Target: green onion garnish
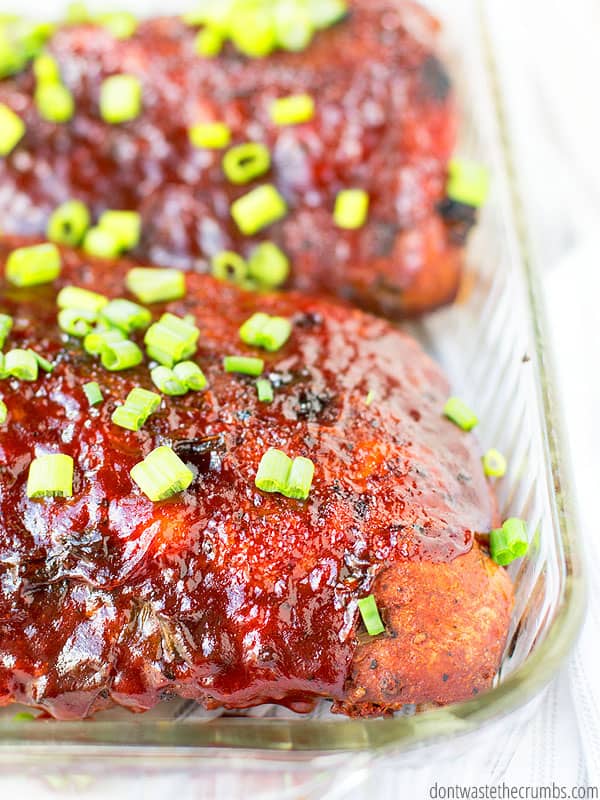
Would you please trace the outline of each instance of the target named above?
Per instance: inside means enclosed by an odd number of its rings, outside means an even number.
[[[199,330],[195,325],[170,313],[166,313],[146,331],[144,342],[149,357],[170,368],[177,362],[188,358],[196,351],[197,341],[199,337]]]
[[[91,355],[100,355],[109,347],[114,343],[124,341],[126,337],[121,330],[112,329],[110,330],[94,330],[84,338],[84,350]]]
[[[0,350],[4,347],[5,342],[11,330],[13,325],[13,321],[12,317],[4,313],[0,313]]]
[[[97,21],[113,35],[116,39],[123,40],[130,38],[136,32],[138,24],[136,17],[131,12],[120,11],[103,13],[97,17]]]
[[[237,373],[256,376],[260,375],[264,368],[264,363],[263,359],[251,357],[237,356],[225,356],[223,359],[223,366],[226,372],[231,373]]]
[[[73,96],[67,87],[59,83],[42,83],[37,86],[34,97],[37,110],[40,116],[45,120],[56,123],[64,123],[69,121],[73,116],[75,109],[75,104]]]
[[[90,13],[85,2],[78,0],[72,0],[67,6],[65,16],[65,22],[68,24],[77,25],[91,22],[92,20]]]
[[[33,354],[37,362],[40,369],[47,373],[51,373],[54,369],[54,365],[49,361],[34,351],[30,350]]]
[[[82,387],[87,399],[90,406],[96,405],[103,401],[103,396],[100,387],[98,383],[94,381],[85,383]]]
[[[264,145],[257,142],[249,142],[234,147],[226,152],[222,161],[223,170],[228,180],[237,185],[245,184],[266,173],[270,168],[271,163],[269,149]]]
[[[275,48],[277,43],[274,22],[272,16],[267,9],[263,9],[259,14],[253,9],[236,8],[230,18],[227,32],[235,47],[244,54],[253,58],[267,57]]]
[[[256,247],[252,252],[248,261],[248,270],[250,277],[257,281],[260,285],[266,288],[275,288],[280,286],[285,283],[289,275],[290,269],[289,259],[286,255],[278,246],[271,242],[264,242]]]
[[[486,167],[475,162],[459,159],[452,159],[448,165],[448,179],[446,187],[447,196],[454,201],[475,207],[481,207],[485,202],[489,188],[489,174]]]
[[[258,398],[259,402],[270,403],[273,401],[274,397],[273,387],[271,383],[268,379],[260,378],[256,381],[256,386]]]
[[[83,241],[83,250],[88,254],[99,258],[112,259],[118,256],[121,250],[119,239],[112,231],[96,226],[88,230]]]
[[[186,288],[184,273],[179,270],[136,267],[127,272],[126,285],[129,291],[137,297],[144,304],[163,302],[182,298],[185,294]]]
[[[298,457],[293,460],[281,451],[271,447],[261,458],[255,479],[255,484],[258,489],[271,493],[277,492],[294,499],[306,499],[309,495],[314,473],[314,465],[311,460],[303,457]]]
[[[160,446],[151,452],[144,460],[133,467],[130,473],[132,479],[149,499],[154,502],[166,499],[186,489],[192,482],[194,477],[193,473],[169,446]]]
[[[29,498],[50,497],[70,497],[73,493],[73,477],[74,467],[72,457],[64,454],[53,454],[36,457],[30,464],[27,486],[27,494]]]
[[[26,129],[25,124],[22,119],[5,104],[0,103],[0,157],[4,157],[10,154],[25,134]]]
[[[90,334],[97,319],[97,312],[86,309],[67,308],[59,310],[58,319],[59,327],[68,334],[77,337],[82,338]]]
[[[335,223],[339,228],[348,229],[357,229],[363,226],[367,220],[369,204],[369,196],[364,190],[358,189],[347,189],[339,192],[336,197],[334,213],[334,219]]]
[[[151,379],[155,386],[163,393],[169,396],[181,396],[187,394],[188,387],[179,379],[171,368],[161,365],[151,369]]]
[[[374,595],[370,595],[366,597],[358,600],[358,607],[365,627],[369,635],[375,636],[384,632],[385,628],[381,619]]]
[[[103,81],[100,88],[100,113],[105,122],[112,124],[117,124],[133,120],[140,115],[142,104],[142,87],[138,78],[132,75],[120,74],[108,78]]]
[[[6,423],[8,416],[8,410],[6,405],[4,401],[0,400],[0,425],[4,425]]]
[[[277,316],[270,316],[261,312],[256,312],[239,328],[239,335],[243,342],[252,346],[262,347],[271,352],[277,351],[287,342],[292,330],[291,322],[285,318]]]
[[[507,463],[505,457],[497,449],[489,449],[484,455],[482,461],[485,475],[491,477],[502,477],[505,475],[507,468]]]
[[[367,394],[366,398],[365,399],[365,404],[366,406],[370,406],[373,401],[375,397],[375,392],[371,389],[370,389]]]
[[[246,235],[253,235],[285,216],[288,209],[284,199],[273,185],[268,184],[256,188],[234,201],[231,206],[231,214],[241,232]]]
[[[38,371],[39,365],[34,353],[28,349],[14,349],[7,352],[4,357],[3,373],[21,380],[29,382],[35,381],[38,377]]]
[[[174,366],[173,371],[176,378],[185,385],[188,390],[199,391],[205,388],[207,384],[207,379],[199,366],[195,362],[189,361],[183,361]]]
[[[105,342],[105,345],[100,354],[102,366],[111,371],[120,371],[134,367],[141,363],[143,359],[143,354],[139,347],[133,342],[125,339],[120,341]]]
[[[34,721],[36,718],[36,716],[28,712],[18,712],[12,716],[11,721],[14,722],[25,722]]]
[[[245,260],[239,255],[232,251],[221,251],[213,256],[211,263],[211,274],[217,279],[223,281],[229,281],[241,285],[247,276],[248,268]]]
[[[141,217],[139,213],[134,211],[109,210],[102,213],[98,222],[98,227],[104,231],[111,232],[118,241],[121,250],[130,250],[136,247],[139,243],[141,232]]]
[[[56,245],[49,243],[42,244],[19,248],[11,252],[6,262],[6,279],[16,286],[25,287],[51,282],[57,278],[61,269],[61,257]]]
[[[315,28],[319,30],[327,28],[340,21],[347,15],[348,11],[347,3],[342,0],[307,0],[308,10]]]
[[[491,530],[489,537],[490,555],[495,562],[503,566],[509,564],[514,560],[524,556],[527,552],[529,545],[527,535],[527,528],[526,524],[523,520],[516,518],[510,518],[505,521],[500,529]]]
[[[269,111],[272,121],[276,124],[282,126],[303,123],[311,120],[314,115],[315,106],[313,98],[307,94],[299,94],[277,99],[271,105]]]
[[[151,414],[157,410],[161,402],[161,397],[156,393],[137,387],[130,391],[123,405],[117,407],[114,411],[111,417],[112,422],[121,427],[134,431],[139,430],[145,423]]]
[[[471,431],[478,423],[478,419],[474,412],[461,400],[456,397],[450,397],[447,401],[444,407],[444,415],[464,431]]]
[[[128,334],[137,329],[144,329],[150,324],[152,317],[151,312],[144,307],[126,299],[120,298],[111,301],[102,307],[100,314],[101,319],[110,325],[120,329],[125,333]]]
[[[223,36],[221,32],[214,28],[208,27],[204,27],[196,36],[194,44],[194,49],[197,54],[207,58],[212,58],[218,56],[222,49],[224,42]]]
[[[72,286],[67,286],[59,291],[57,298],[57,303],[60,308],[66,309],[70,308],[77,309],[84,309],[95,313],[96,315],[108,302],[108,298],[98,293],[78,287]]]
[[[32,67],[36,82],[49,84],[54,83],[60,83],[61,77],[58,63],[54,57],[47,53],[41,53],[33,61]]]
[[[302,51],[310,44],[314,33],[314,27],[305,7],[288,2],[276,4],[273,9],[277,44],[283,49],[294,52]]]
[[[211,123],[198,123],[192,126],[188,132],[189,138],[191,143],[194,147],[208,149],[221,149],[229,145],[231,138],[231,130],[227,125],[221,122],[215,122]]]
[[[85,204],[77,200],[71,200],[60,205],[51,215],[46,230],[48,239],[56,243],[75,247],[80,244],[90,224],[90,214]]]

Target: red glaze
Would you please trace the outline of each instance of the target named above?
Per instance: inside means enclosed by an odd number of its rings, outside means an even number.
[[[433,51],[437,22],[408,0],[355,0],[349,19],[316,36],[312,45],[302,54],[277,53],[266,59],[246,59],[229,46],[218,59],[203,59],[194,53],[195,31],[174,17],[143,22],[133,38],[117,42],[107,30],[92,26],[64,27],[53,36],[49,48],[59,61],[63,79],[75,96],[77,113],[69,124],[55,125],[40,118],[33,103],[34,79],[31,70],[0,84],[0,99],[24,117],[28,133],[9,157],[0,161],[0,210],[4,232],[43,235],[50,212],[61,202],[77,196],[88,204],[96,215],[107,208],[137,208],[143,215],[143,239],[134,256],[157,263],[205,272],[214,253],[229,248],[246,255],[258,241],[273,239],[291,255],[293,266],[292,287],[311,292],[327,291],[394,317],[417,312],[452,299],[458,286],[464,237],[473,219],[453,220],[439,210],[445,195],[446,165],[455,143],[455,114],[448,76]],[[244,187],[230,185],[222,173],[222,151],[197,150],[189,144],[187,129],[196,122],[222,120],[232,128],[234,144],[250,140],[267,143],[274,163],[269,174]],[[241,236],[228,211],[233,200],[266,180],[276,184],[291,208],[287,218],[252,238]],[[98,112],[100,80],[119,71],[138,75],[143,85],[144,109],[138,120],[122,125],[105,125]],[[332,214],[337,191],[359,186],[370,195],[369,222],[359,231],[341,231],[334,226]],[[306,90],[316,99],[316,114],[311,123],[278,128],[269,118],[272,99]]]
[[[447,562],[470,550],[475,532],[489,531],[494,512],[472,434],[464,433],[442,416],[449,386],[439,370],[414,341],[384,321],[329,302],[292,293],[255,295],[195,274],[187,275],[187,297],[168,306],[174,314],[193,314],[201,332],[196,358],[210,381],[207,391],[167,399],[138,433],[111,424],[111,412],[136,384],[152,389],[147,366],[112,374],[57,328],[55,298],[59,287],[72,283],[114,296],[123,295],[127,262],[107,263],[65,251],[63,271],[56,284],[20,290],[0,281],[0,310],[14,316],[15,326],[4,348],[31,347],[56,363],[54,371],[32,383],[1,380],[0,393],[9,409],[8,423],[0,427],[0,696],[39,705],[58,717],[78,717],[112,701],[140,710],[154,705],[165,691],[238,708],[274,699],[300,709],[320,695],[343,700],[350,663],[358,645],[356,600],[368,592],[374,577],[388,565],[404,561]],[[133,483],[128,471],[159,444],[171,444],[197,473],[191,488],[169,500],[152,504]],[[253,482],[261,455],[271,446],[314,460],[315,481],[306,503],[258,491]],[[46,452],[70,453],[75,463],[74,496],[69,499],[28,500],[25,489],[30,460]],[[237,329],[256,309],[292,318],[293,334],[281,351],[269,354],[241,344]],[[258,403],[253,379],[224,373],[221,362],[225,354],[261,355],[277,388],[273,404]],[[99,382],[105,399],[99,407],[89,408],[82,386],[91,379]],[[7,251],[19,241],[0,244],[0,275]],[[157,317],[165,307],[152,306]]]

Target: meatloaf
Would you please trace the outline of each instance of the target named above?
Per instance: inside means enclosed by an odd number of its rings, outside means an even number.
[[[228,44],[218,58],[203,58],[194,49],[196,30],[175,17],[145,20],[131,37],[119,41],[104,27],[88,24],[59,26],[46,47],[57,60],[63,81],[75,99],[75,114],[68,123],[43,120],[35,107],[35,79],[31,67],[0,82],[0,101],[23,117],[26,135],[6,158],[0,158],[0,211],[3,232],[44,236],[50,213],[62,202],[75,198],[85,201],[96,217],[108,208],[140,211],[144,234],[132,256],[154,263],[206,272],[215,253],[230,249],[244,256],[260,241],[271,239],[290,256],[292,268],[289,286],[303,291],[335,294],[363,307],[397,319],[452,301],[459,285],[465,237],[474,220],[474,210],[446,199],[448,162],[455,145],[456,113],[449,77],[436,52],[437,21],[409,0],[353,0],[348,16],[330,29],[318,33],[304,53],[276,52],[260,60],[245,57]],[[191,125],[222,120],[232,131],[232,145],[249,141],[266,143],[271,154],[271,170],[243,187],[226,181],[221,164],[223,151],[193,147],[187,134]],[[229,213],[233,200],[264,182],[273,183],[287,201],[288,215],[257,235],[243,237]],[[143,87],[143,109],[137,118],[121,124],[104,123],[98,107],[102,80],[119,72],[138,77]],[[336,228],[332,214],[337,193],[349,188],[366,190],[370,199],[368,221],[357,230]],[[307,92],[315,101],[314,119],[296,125],[276,126],[268,113],[273,99]]]
[[[187,273],[183,298],[149,306],[155,320],[167,310],[200,328],[196,359],[207,379],[207,388],[178,397],[162,395],[160,405],[138,431],[114,424],[112,414],[135,386],[155,391],[147,361],[123,371],[109,371],[73,337],[57,326],[57,292],[68,284],[134,300],[124,287],[130,261],[108,263],[62,249],[60,275],[54,282],[19,288],[4,278],[6,258],[23,240],[0,241],[0,310],[14,319],[4,350],[30,349],[53,364],[31,381],[3,377],[0,392],[8,413],[0,429],[0,704],[22,702],[62,719],[82,718],[115,704],[143,712],[170,694],[193,699],[208,708],[245,708],[269,701],[307,712],[321,697],[333,700],[333,710],[353,716],[382,715],[414,703],[445,703],[468,698],[490,686],[499,665],[512,606],[512,587],[505,571],[492,561],[480,539],[497,522],[495,505],[483,472],[475,438],[442,416],[449,387],[440,370],[415,341],[385,321],[330,301],[292,292],[256,295],[201,274]],[[131,477],[131,469],[158,446],[169,446],[194,474],[190,486],[167,499],[151,501]],[[269,447],[312,461],[316,471],[307,500],[260,490],[254,483],[260,461]],[[58,453],[73,457],[73,496],[29,498],[26,481],[33,458]],[[289,340],[273,352],[242,343],[238,328],[257,311],[291,320]],[[272,403],[258,401],[254,377],[224,371],[223,356],[261,357],[274,393]],[[356,603],[369,594],[374,597],[385,631],[372,637],[365,630]],[[97,381],[104,399],[91,406],[84,388]],[[142,346],[143,332],[131,335]]]

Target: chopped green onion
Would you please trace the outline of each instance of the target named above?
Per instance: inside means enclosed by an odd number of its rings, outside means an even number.
[[[222,161],[223,170],[228,180],[235,184],[239,185],[247,183],[267,172],[270,168],[271,163],[269,149],[264,145],[257,142],[248,142],[231,148],[225,154]]]
[[[111,419],[113,423],[129,430],[136,431],[140,429],[145,423],[151,414],[157,410],[161,402],[161,397],[156,393],[137,387],[130,391],[123,405],[117,407],[113,413]]]
[[[195,362],[189,361],[183,361],[174,366],[173,371],[176,378],[184,384],[186,388],[195,391],[199,391],[205,388],[207,384],[207,379],[199,366]]]
[[[138,25],[137,19],[132,13],[123,11],[103,13],[97,17],[98,22],[112,34],[116,39],[123,40],[130,38],[136,32]]]
[[[490,532],[489,541],[491,558],[500,565],[504,566],[511,563],[515,559],[523,557],[527,552],[529,545],[527,535],[527,528],[526,524],[523,520],[516,518],[510,518],[505,521],[500,529],[495,529]]]
[[[14,722],[27,722],[35,720],[36,716],[28,712],[18,712],[12,716],[11,721]]]
[[[271,383],[268,379],[260,378],[256,381],[256,386],[258,398],[259,402],[270,403],[273,401],[274,397],[273,387]]]
[[[13,325],[13,321],[12,317],[4,313],[0,313],[0,350],[4,347],[5,342],[11,330]]]
[[[196,350],[196,344],[199,337],[199,331],[196,326],[170,313],[164,313],[159,321],[150,326],[145,335],[144,340],[149,357],[168,367],[172,367],[177,362],[189,358]]]
[[[74,0],[68,4],[65,17],[66,24],[73,24],[73,25],[86,23],[91,21],[91,16],[85,3],[78,0]]]
[[[100,88],[100,113],[105,122],[112,124],[117,124],[133,120],[139,116],[142,106],[142,87],[138,78],[132,75],[124,74],[119,74],[108,78],[103,81]]]
[[[259,464],[255,479],[255,486],[262,491],[273,493],[274,492],[285,494],[288,479],[292,464],[292,460],[283,451],[273,448],[269,448],[263,455]]]
[[[181,270],[135,267],[128,272],[126,278],[126,285],[130,292],[136,296],[138,300],[145,304],[164,302],[181,298],[185,295],[186,287],[184,274]]]
[[[11,376],[24,381],[30,382],[35,381],[38,377],[38,370],[39,366],[38,361],[33,351],[18,348],[9,351],[5,354],[2,372],[5,376]]]
[[[169,446],[160,446],[154,450],[141,462],[135,465],[130,472],[131,477],[141,490],[150,500],[154,502],[166,499],[186,489],[192,482],[194,478],[193,473]]]
[[[77,200],[70,200],[57,207],[50,217],[47,228],[47,236],[53,242],[75,247],[79,245],[90,225],[90,214],[85,204]]]
[[[268,288],[274,288],[282,285],[288,279],[290,268],[289,260],[286,255],[278,246],[271,242],[264,242],[257,246],[252,252],[248,262],[248,271],[250,276],[254,279],[262,286]]]
[[[6,371],[5,364],[5,357],[4,353],[0,352],[0,380],[5,380],[8,376],[8,372]]]
[[[342,0],[307,0],[308,9],[313,25],[319,30],[327,28],[340,21],[347,15],[348,11],[347,3]]]
[[[141,363],[143,359],[143,354],[139,347],[133,342],[127,340],[107,342],[105,341],[105,345],[100,354],[102,366],[111,371],[119,371],[134,367]]]
[[[289,1],[285,3],[280,0],[273,8],[277,44],[283,49],[294,52],[302,51],[309,45],[313,37],[314,27],[306,9],[296,2]]]
[[[150,324],[152,317],[151,312],[143,306],[125,299],[120,298],[111,301],[102,307],[100,314],[102,320],[128,334],[137,329],[144,329]]]
[[[119,255],[121,249],[119,240],[113,231],[96,226],[89,229],[86,234],[83,243],[83,250],[90,255],[101,258],[110,259],[114,258]]]
[[[100,387],[98,383],[94,381],[85,383],[82,387],[87,399],[90,406],[96,405],[103,401],[103,396]]]
[[[461,400],[456,397],[450,397],[447,401],[444,407],[444,415],[464,431],[471,431],[478,423],[478,419],[474,412]]]
[[[87,335],[84,340],[84,350],[91,355],[100,355],[109,347],[114,343],[124,341],[126,337],[122,331],[114,329],[109,330],[96,330]]]
[[[458,159],[452,159],[448,166],[448,179],[446,187],[447,196],[454,201],[475,207],[481,207],[485,202],[489,188],[489,172],[483,165],[470,161]]]
[[[365,627],[369,635],[375,636],[384,632],[385,628],[381,619],[374,595],[370,595],[366,597],[358,600],[358,607]]]
[[[6,262],[6,279],[16,286],[25,287],[51,282],[57,278],[61,269],[61,257],[56,245],[49,243],[42,244],[19,248],[11,252]]]
[[[98,293],[78,287],[72,286],[66,286],[58,292],[57,303],[60,308],[66,309],[70,308],[77,309],[84,309],[95,313],[96,315],[108,302],[108,298]]]
[[[314,474],[314,464],[310,459],[303,457],[297,457],[293,460],[286,484],[286,489],[284,493],[287,497],[295,499],[307,499],[311,487]]]
[[[155,386],[163,393],[170,396],[178,396],[185,395],[189,388],[179,379],[171,368],[161,365],[151,369],[151,379]]]
[[[0,400],[0,425],[4,425],[6,423],[8,416],[8,410],[6,405],[4,401]]]
[[[236,8],[229,21],[228,34],[235,47],[241,52],[249,57],[256,58],[267,56],[275,49],[277,42],[274,21],[271,14],[265,9],[258,13],[252,9],[247,10]]]
[[[365,406],[370,406],[373,401],[375,397],[375,394],[373,390],[369,390],[366,397],[365,402]]]
[[[261,312],[256,312],[238,329],[241,340],[248,345],[262,347],[271,352],[279,350],[286,342],[291,334],[292,326],[288,319],[277,316],[270,316]]]
[[[73,476],[74,468],[72,456],[63,454],[53,454],[36,457],[30,464],[27,486],[27,497],[36,498],[49,496],[64,497],[70,497],[73,493]]]
[[[191,143],[194,147],[208,149],[220,149],[228,146],[231,139],[231,130],[227,125],[221,122],[215,122],[211,123],[198,123],[192,126],[188,132],[189,138]]]
[[[58,319],[59,328],[70,335],[81,338],[85,337],[90,334],[97,319],[97,313],[88,309],[83,309],[68,308],[59,310]]]
[[[58,63],[54,57],[47,53],[41,53],[34,59],[32,67],[37,83],[60,83],[61,77]]]
[[[35,92],[35,101],[38,112],[42,118],[48,121],[56,123],[64,123],[69,121],[73,116],[75,109],[75,104],[73,96],[67,87],[59,83],[44,83],[38,85]]]
[[[10,154],[25,134],[26,129],[25,124],[22,119],[5,104],[0,103],[0,157],[4,157]]]
[[[216,29],[211,27],[204,27],[197,35],[195,39],[194,46],[195,52],[199,55],[209,58],[217,57],[222,49],[224,41],[222,33]]]
[[[24,67],[27,60],[21,49],[7,34],[0,25],[0,79],[4,78],[17,73]]]
[[[213,256],[211,263],[211,270],[213,277],[219,280],[233,282],[237,284],[242,284],[246,277],[248,272],[248,268],[245,260],[239,255],[232,251],[222,251]]]
[[[102,213],[98,222],[98,227],[103,230],[112,233],[118,241],[121,250],[130,250],[136,247],[139,243],[141,231],[141,217],[139,213],[134,211],[125,211],[109,210]]]
[[[273,185],[267,184],[256,188],[234,201],[231,206],[231,214],[241,232],[246,235],[253,235],[285,216],[287,212],[287,205],[284,199]]]
[[[231,373],[237,373],[256,376],[260,375],[264,368],[264,363],[263,359],[251,357],[237,356],[225,356],[223,359],[223,365],[226,372]]]
[[[272,120],[275,124],[282,126],[303,123],[311,120],[314,115],[315,106],[313,98],[307,94],[299,94],[277,99],[271,104],[269,112]]]
[[[507,468],[507,463],[505,457],[497,449],[489,449],[482,458],[484,471],[486,476],[499,478],[505,475]]]
[[[54,370],[54,365],[49,361],[34,351],[29,348],[29,352],[32,352],[37,362],[39,367],[46,373],[50,373]]]
[[[335,223],[339,228],[348,229],[357,229],[363,226],[367,220],[369,204],[369,196],[364,190],[358,189],[349,189],[338,192],[336,199],[334,213],[334,219]]]

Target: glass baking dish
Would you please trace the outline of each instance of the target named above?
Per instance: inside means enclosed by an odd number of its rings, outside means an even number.
[[[381,720],[351,720],[330,715],[325,702],[311,716],[299,716],[273,705],[230,716],[207,714],[188,701],[165,701],[158,709],[138,717],[125,712],[105,713],[85,722],[14,722],[15,706],[0,711],[0,767],[5,781],[44,782],[52,789],[69,784],[79,793],[107,792],[115,780],[146,785],[144,797],[162,796],[178,777],[187,779],[180,796],[329,797],[339,797],[365,774],[374,758],[390,753],[407,766],[453,758],[480,745],[483,728],[500,741],[506,730],[522,723],[537,705],[541,692],[566,657],[578,632],[584,609],[584,587],[576,517],[569,498],[569,472],[553,384],[538,272],[529,254],[511,164],[484,0],[458,0],[450,6],[442,0],[425,2],[443,21],[442,50],[454,76],[462,114],[459,154],[488,163],[493,177],[491,195],[469,247],[468,266],[457,303],[410,326],[412,331],[443,366],[458,393],[479,412],[481,447],[496,447],[507,455],[510,469],[497,487],[502,516],[524,516],[534,539],[527,558],[509,568],[516,587],[516,601],[508,644],[495,689],[470,701],[413,715]],[[118,4],[145,13],[173,10],[164,2]],[[15,9],[35,16],[40,11],[36,0],[20,0]],[[62,3],[48,3],[44,13],[60,13]],[[509,714],[511,725],[502,725]]]

